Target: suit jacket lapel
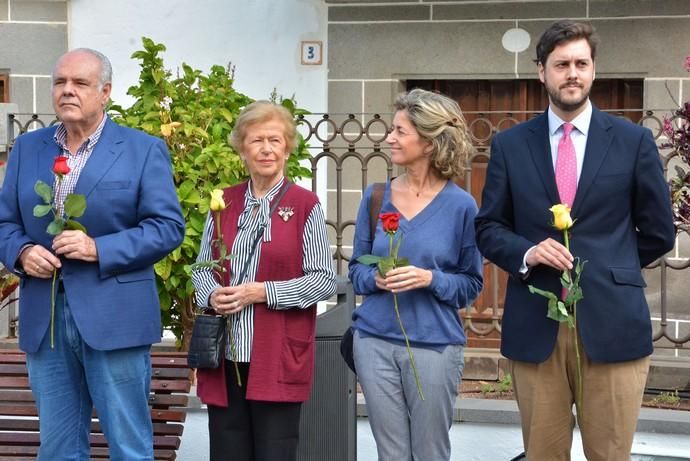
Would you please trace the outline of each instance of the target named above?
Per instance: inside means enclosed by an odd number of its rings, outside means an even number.
[[[560,203],[553,167],[553,163],[550,148],[548,129],[548,119],[545,112],[532,121],[529,127],[530,133],[527,142],[534,164],[540,176],[550,202],[554,204]]]
[[[55,130],[48,131],[43,141],[44,145],[39,148],[36,165],[37,169],[36,174],[36,178],[44,182],[53,189],[55,176],[52,171],[55,159],[60,153],[60,149],[53,139],[53,137]]]
[[[597,108],[593,108],[592,118],[590,123],[582,169],[572,210],[572,215],[576,218],[588,191],[602,164],[608,154],[610,145],[612,140],[612,135],[609,131],[611,127],[610,123]]]
[[[123,140],[120,134],[119,126],[108,119],[104,127],[102,134],[81,173],[75,188],[75,193],[83,194],[88,197],[96,185],[108,171],[122,153],[122,144]]]

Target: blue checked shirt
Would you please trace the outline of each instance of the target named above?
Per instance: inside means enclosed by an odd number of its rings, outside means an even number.
[[[54,140],[61,150],[61,155],[67,157],[67,163],[71,171],[64,176],[58,188],[58,179],[55,175],[53,190],[55,195],[54,199],[60,213],[62,213],[63,204],[66,196],[73,192],[77,183],[79,176],[95,147],[102,133],[107,117],[105,114],[100,123],[94,132],[82,144],[75,153],[71,153],[68,148],[66,143],[67,139],[67,131],[63,124],[59,124],[54,135]]]

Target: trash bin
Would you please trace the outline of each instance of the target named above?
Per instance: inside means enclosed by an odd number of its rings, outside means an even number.
[[[314,383],[310,398],[302,407],[298,453],[297,461],[356,461],[356,379],[341,357],[339,349],[341,337],[350,324],[355,305],[355,298],[351,283],[347,279],[338,277],[337,305],[317,317]]]

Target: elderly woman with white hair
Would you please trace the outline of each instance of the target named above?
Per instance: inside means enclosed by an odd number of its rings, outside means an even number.
[[[314,362],[316,303],[334,295],[336,285],[323,211],[315,194],[289,182],[284,175],[287,158],[298,142],[294,118],[284,107],[265,101],[257,101],[246,107],[239,116],[231,136],[231,143],[247,167],[250,180],[224,190],[224,201],[227,205],[220,215],[220,226],[225,245],[234,256],[230,261],[230,270],[220,278],[207,268],[195,269],[193,278],[198,303],[228,317],[229,337],[225,360],[219,369],[198,369],[198,395],[208,406],[211,460],[252,461],[256,460],[291,461],[296,460],[301,404],[308,399],[312,384]],[[215,214],[209,213],[197,261],[217,259],[212,243]]]

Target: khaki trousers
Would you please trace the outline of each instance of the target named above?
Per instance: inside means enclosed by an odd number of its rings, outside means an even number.
[[[565,323],[561,323],[554,351],[546,361],[538,364],[510,360],[509,365],[521,418],[524,446],[528,461],[570,461],[572,434],[575,423],[573,412],[576,393],[577,379],[574,329],[570,329]],[[585,357],[580,341],[580,357],[582,362],[583,390],[582,417],[578,424],[580,428],[585,456],[590,461],[628,461],[649,369],[650,357],[631,361],[612,363],[594,363]]]

